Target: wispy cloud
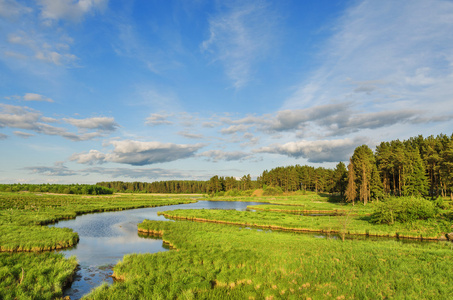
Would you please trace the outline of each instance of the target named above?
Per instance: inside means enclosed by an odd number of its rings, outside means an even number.
[[[198,156],[207,158],[211,161],[216,162],[220,160],[229,161],[233,161],[246,159],[252,157],[252,154],[239,151],[231,151],[213,150],[209,150],[198,154]]]
[[[33,134],[25,132],[19,131],[15,131],[13,132],[14,134],[15,135],[19,137],[26,138],[30,138],[28,137],[35,136]]]
[[[72,40],[63,35],[53,32],[49,32],[48,34],[34,35],[31,28],[25,28],[23,29],[9,34],[4,55],[22,60],[25,59],[35,60],[59,66],[74,66],[78,59],[79,58],[70,51],[70,44]]]
[[[205,53],[210,53],[215,61],[219,61],[223,64],[227,75],[233,83],[234,88],[240,88],[246,85],[251,79],[254,64],[265,57],[274,38],[275,26],[274,21],[275,17],[268,4],[264,1],[251,1],[244,2],[238,1],[234,1],[232,5],[227,4],[221,7],[225,10],[211,17],[209,22],[210,37],[201,44],[201,50]]]
[[[24,169],[29,171],[34,174],[39,174],[47,176],[68,176],[77,175],[77,172],[69,169],[65,166],[64,166],[63,162],[57,162],[51,167],[42,166],[28,167],[24,168]]]
[[[27,93],[23,96],[23,100],[26,101],[38,101],[51,102],[55,102],[52,99],[39,94],[33,93]]]
[[[327,140],[321,140],[311,141],[303,140],[295,142],[291,142],[280,145],[272,145],[255,150],[256,153],[268,153],[284,155],[296,158],[304,158],[313,163],[347,161],[349,157],[357,146],[364,144],[368,141],[366,138],[359,138],[351,139],[345,138],[347,139]]]
[[[115,131],[119,126],[115,121],[113,117],[94,117],[90,118],[82,119],[67,118],[63,118],[64,121],[80,129],[94,129],[102,131]]]
[[[108,3],[108,0],[80,0],[76,1],[70,0],[61,0],[57,1],[51,0],[38,0],[38,2],[41,7],[41,15],[43,19],[48,20],[61,20],[61,19],[73,21],[79,21],[87,14],[93,13],[97,11],[102,12],[106,7]]]
[[[177,134],[186,138],[193,139],[203,139],[204,137],[202,134],[198,134],[186,131],[180,131],[182,132],[178,132]]]
[[[169,114],[164,114],[152,113],[146,120],[145,124],[152,126],[163,125],[170,125],[174,123],[170,121],[167,119],[173,115]]]
[[[0,104],[0,128],[5,127],[23,129],[34,131],[36,133],[63,137],[73,141],[83,141],[92,139],[103,136],[115,130],[119,125],[115,122],[113,118],[104,117],[81,119],[63,118],[62,121],[66,121],[67,123],[75,126],[82,130],[82,132],[73,133],[62,127],[59,127],[47,124],[58,122],[56,119],[43,116],[41,112],[27,107],[17,106],[4,104]],[[86,132],[87,129],[96,130],[93,132]]]
[[[205,176],[198,176],[192,171],[186,171],[169,169],[155,168],[110,168],[96,167],[92,167],[81,170],[80,173],[93,174],[100,174],[103,176],[110,176],[113,178],[117,178],[122,177],[135,179],[140,178],[143,180],[149,181],[151,179],[170,179],[181,178],[186,180],[189,179],[204,179]]]
[[[452,115],[451,96],[453,92],[453,55],[450,49],[453,42],[453,5],[451,1],[434,0],[429,2],[420,0],[395,2],[391,1],[376,1],[364,0],[356,3],[345,11],[344,15],[337,22],[332,36],[324,45],[324,50],[320,51],[319,60],[320,64],[296,89],[283,105],[283,109],[305,109],[315,103],[322,105],[334,101],[338,103],[349,103],[350,110],[361,113],[351,117],[345,116],[345,123],[336,118],[336,124],[343,129],[343,133],[354,132],[352,123],[358,123],[360,128],[375,128],[416,119],[414,112],[431,120],[437,115]],[[408,114],[402,112],[409,109]],[[414,128],[415,132],[420,129]]]
[[[0,3],[0,16],[4,18],[15,18],[22,15],[29,13],[33,10],[32,9],[15,1],[16,0],[1,0]]]

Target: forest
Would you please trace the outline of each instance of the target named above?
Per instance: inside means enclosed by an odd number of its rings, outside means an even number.
[[[16,184],[0,184],[0,192],[18,192],[25,191],[37,193],[51,193],[66,194],[89,195],[106,195],[113,194],[114,190],[99,185],[77,184],[63,185],[65,184],[22,184],[18,183]]]

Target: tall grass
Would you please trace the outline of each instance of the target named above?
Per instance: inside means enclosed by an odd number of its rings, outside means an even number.
[[[353,216],[349,215],[339,216],[310,216],[296,215],[276,212],[258,211],[257,212],[241,211],[211,210],[203,209],[201,210],[178,210],[162,212],[158,213],[170,218],[175,219],[240,225],[282,230],[334,233],[340,233],[354,235],[383,236],[389,237],[435,239],[444,240],[445,234],[449,229],[450,223],[442,220],[420,220],[409,223],[381,224],[372,224],[370,216]]]
[[[387,298],[424,299],[447,299],[453,297],[453,272],[453,252],[448,245],[437,243],[427,247],[393,241],[372,242],[329,240],[282,232],[265,232],[209,223],[148,221],[139,226],[162,234],[163,239],[178,250],[154,254],[128,254],[114,269],[114,275],[121,280],[110,287],[102,286],[88,295],[85,299],[309,299],[383,299]]]
[[[74,256],[69,259],[65,259],[62,254],[58,254],[49,252],[40,254],[34,253],[0,253],[0,299],[54,299],[63,295],[63,289],[65,285],[71,281],[77,266],[77,261]]]
[[[0,251],[9,253],[0,253],[0,299],[54,299],[62,295],[63,286],[70,281],[77,264],[76,258],[65,259],[62,255],[48,252],[40,253],[16,253],[25,251],[36,252],[58,249],[74,246],[78,241],[78,234],[67,228],[51,228],[44,225],[64,219],[74,218],[82,213],[98,212],[167,205],[196,202],[192,199],[177,197],[156,197],[144,195],[84,196],[55,195],[26,193],[0,193]]]
[[[160,206],[196,202],[192,199],[177,197],[161,197],[142,195],[136,195],[92,196],[58,195],[23,193],[0,193],[0,251],[8,251],[12,252],[23,251],[38,251],[59,249],[75,245],[78,241],[78,234],[67,228],[53,228],[42,226],[62,220],[74,218],[78,215],[86,213],[121,210],[127,209]]]

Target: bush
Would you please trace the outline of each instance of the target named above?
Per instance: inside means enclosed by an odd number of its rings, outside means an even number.
[[[279,187],[267,187],[267,185],[264,189],[263,194],[263,196],[275,196],[282,195],[283,193],[282,189]]]
[[[431,202],[423,198],[407,197],[401,197],[399,198],[393,197],[384,202],[377,203],[372,214],[372,222],[384,224],[392,224],[396,222],[400,222],[403,223],[429,219],[435,217],[438,211],[437,207]]]

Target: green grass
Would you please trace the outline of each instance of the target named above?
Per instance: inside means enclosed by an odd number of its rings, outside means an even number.
[[[72,278],[77,266],[76,258],[65,259],[62,254],[46,252],[47,253],[0,253],[0,299],[25,299],[54,299],[62,296],[64,287]]]
[[[86,299],[309,299],[450,299],[453,295],[453,272],[453,252],[447,243],[437,243],[430,245],[406,244],[396,241],[378,241],[372,242],[317,239],[309,236],[283,232],[265,232],[218,224],[181,221],[177,222],[146,221],[138,226],[162,234],[164,240],[178,250],[153,254],[128,254],[114,269],[114,275],[122,280],[111,286],[104,285],[88,295]]]
[[[61,220],[74,218],[78,215],[86,213],[120,210],[145,207],[150,207],[195,202],[195,200],[179,197],[140,195],[86,196],[39,194],[27,193],[0,193],[0,251],[9,253],[0,253],[0,299],[52,299],[62,295],[62,289],[65,283],[70,280],[77,264],[76,258],[65,259],[62,255],[48,252],[38,253],[16,253],[28,251],[37,252],[74,246],[78,241],[78,234],[67,228],[57,228],[42,226]]]
[[[196,202],[188,198],[128,194],[124,195],[102,196],[58,195],[26,193],[0,193],[0,251],[40,251],[57,249],[74,246],[78,241],[78,234],[67,228],[51,228],[43,225],[50,224],[61,220],[74,218],[78,215],[88,213],[121,210],[136,208],[151,207]]]
[[[431,220],[418,221],[410,223],[396,223],[391,225],[383,224],[372,224],[370,216],[309,216],[297,215],[275,212],[260,211],[254,212],[245,211],[215,210],[201,209],[203,210],[176,210],[163,212],[159,213],[169,218],[188,220],[203,222],[212,222],[284,230],[316,232],[341,233],[355,235],[383,236],[417,238],[423,237],[425,239],[444,239],[450,223]]]

